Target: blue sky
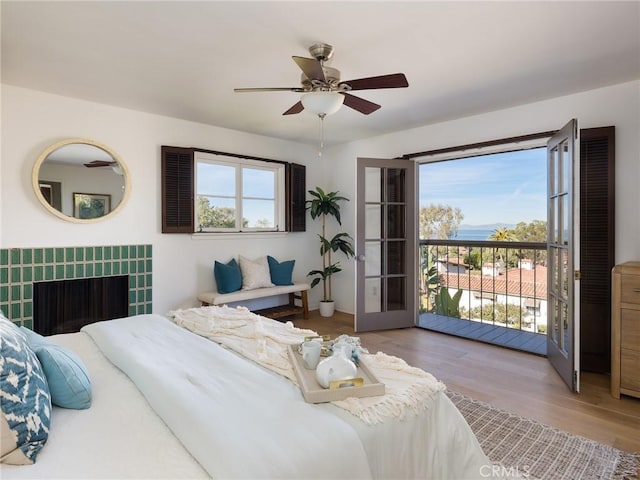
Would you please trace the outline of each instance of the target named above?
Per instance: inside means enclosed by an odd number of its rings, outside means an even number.
[[[516,224],[521,221],[546,220],[547,173],[546,164],[546,148],[540,148],[427,164],[422,164],[419,168],[419,205],[425,206],[431,203],[448,205],[461,208],[464,217],[462,224],[478,225],[499,223]]]

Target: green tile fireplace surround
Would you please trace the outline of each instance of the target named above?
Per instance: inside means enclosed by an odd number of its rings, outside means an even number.
[[[152,313],[152,245],[118,245],[110,246],[32,248],[18,248],[0,249],[0,307],[7,317],[19,325],[33,329],[33,282],[65,280],[123,275],[129,275],[129,315]]]

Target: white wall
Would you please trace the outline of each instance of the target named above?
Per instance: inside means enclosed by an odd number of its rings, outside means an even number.
[[[191,146],[292,161],[307,165],[307,189],[320,185],[330,190],[338,190],[351,200],[342,208],[343,230],[355,235],[355,178],[357,157],[391,158],[408,153],[558,129],[570,118],[578,118],[581,128],[615,125],[616,132],[616,262],[640,258],[640,188],[640,81],[627,83],[405,131],[329,148],[318,158],[316,147],[247,134],[220,128],[8,86],[2,89],[2,136],[0,168],[0,247],[62,246],[152,243],[154,250],[154,310],[161,313],[173,308],[196,305],[195,297],[198,291],[212,287],[211,266],[215,259],[227,260],[239,254],[253,257],[269,253],[279,259],[296,258],[295,276],[302,280],[308,270],[319,267],[317,240],[318,225],[308,220],[307,232],[272,238],[233,238],[196,240],[187,235],[161,235],[160,230],[160,145]],[[133,191],[128,206],[114,218],[93,225],[78,225],[62,221],[49,213],[37,202],[30,183],[32,166],[41,151],[51,144],[68,137],[86,137],[108,145],[119,154],[131,170]],[[334,296],[339,310],[353,313],[355,302],[355,261],[341,259],[343,272],[334,277]],[[313,309],[319,300],[320,288],[314,288],[310,300]]]
[[[161,234],[160,161],[160,146],[167,145],[202,148],[290,161],[307,165],[307,185],[323,184],[327,175],[321,168],[315,147],[99,104],[11,86],[2,85],[2,140],[0,166],[0,247],[76,246],[130,244],[141,243],[153,245],[154,312],[163,313],[173,308],[196,306],[196,293],[213,288],[212,266],[215,259],[226,261],[240,254],[253,258],[262,255],[269,254],[281,260],[296,259],[294,277],[304,281],[306,272],[318,266],[317,226],[311,223],[305,233],[292,233],[271,237],[264,235],[249,239],[239,236],[198,240],[183,234]],[[118,153],[130,170],[132,192],[126,207],[113,218],[94,224],[74,224],[55,217],[39,204],[31,185],[32,168],[40,153],[51,144],[69,137],[83,137],[104,143]],[[319,301],[320,291],[316,288],[311,292],[310,301],[312,308]]]
[[[334,164],[333,172],[338,172],[329,183],[331,189],[338,189],[352,200],[344,208],[344,231],[355,232],[355,214],[356,194],[355,185],[356,161],[357,157],[392,158],[406,154],[558,129],[572,118],[577,118],[581,128],[616,126],[616,196],[615,200],[616,218],[616,263],[640,259],[640,162],[640,81],[626,83],[451,121],[381,136],[332,148],[326,152],[325,158],[330,158]],[[334,285],[335,299],[340,309],[346,311],[355,311],[355,273],[354,262],[343,262],[344,272],[335,277]]]

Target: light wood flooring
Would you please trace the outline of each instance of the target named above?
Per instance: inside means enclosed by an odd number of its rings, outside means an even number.
[[[609,376],[584,372],[581,376],[581,393],[575,394],[569,391],[546,358],[418,328],[410,328],[358,334],[362,344],[372,353],[380,351],[403,358],[408,363],[428,371],[446,384],[448,388],[503,409],[629,452],[640,452],[640,399],[624,397],[618,400],[610,395]],[[312,311],[308,320],[293,318],[295,326],[335,336],[343,333],[353,335],[353,316],[338,312],[331,318],[321,318],[317,311]]]

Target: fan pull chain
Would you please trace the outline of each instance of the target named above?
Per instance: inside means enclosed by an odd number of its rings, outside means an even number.
[[[322,152],[324,145],[324,119],[326,115],[327,114],[319,114],[318,116],[320,120],[320,141],[318,155],[320,157],[322,156]]]

